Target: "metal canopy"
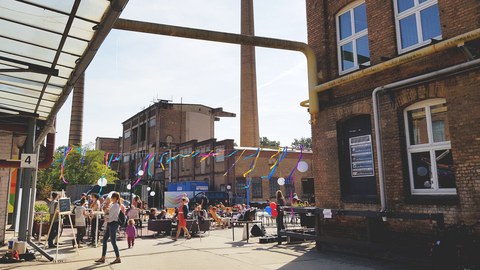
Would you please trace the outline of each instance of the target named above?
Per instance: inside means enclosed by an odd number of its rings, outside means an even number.
[[[47,126],[52,124],[56,114],[65,101],[78,77],[83,73],[120,14],[128,0],[17,0],[1,0],[0,5],[0,114],[23,115],[34,115],[40,120],[46,120]]]

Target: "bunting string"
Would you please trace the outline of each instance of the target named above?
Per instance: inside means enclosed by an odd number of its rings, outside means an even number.
[[[229,172],[242,157],[246,150],[245,148],[237,159],[223,175],[226,176]]]
[[[242,177],[246,177],[245,178],[252,172],[253,172],[256,166],[257,161],[260,155],[261,149],[262,148],[258,148],[256,153],[256,157],[252,162],[250,166],[250,169],[242,175],[244,176]]]

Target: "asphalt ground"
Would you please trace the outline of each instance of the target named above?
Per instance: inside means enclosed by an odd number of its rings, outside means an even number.
[[[232,229],[215,229],[187,240],[182,238],[175,242],[170,236],[153,237],[153,232],[144,230],[143,237],[136,238],[134,248],[128,249],[126,237],[118,238],[118,243],[122,262],[118,264],[110,264],[115,258],[112,246],[108,242],[107,263],[99,264],[93,261],[101,257],[101,244],[97,247],[85,246],[78,249],[78,254],[71,244],[72,238],[70,229],[65,229],[60,240],[59,251],[56,262],[51,262],[39,255],[35,261],[10,264],[0,264],[0,269],[27,269],[31,270],[40,269],[79,269],[83,270],[98,269],[126,269],[130,270],[151,269],[217,269],[221,270],[250,269],[282,269],[286,270],[321,269],[333,270],[338,269],[346,270],[353,269],[414,269],[409,266],[391,262],[369,259],[332,252],[320,252],[315,249],[315,244],[311,242],[296,244],[286,244],[278,245],[274,243],[260,244],[258,237],[250,238],[249,243],[242,239],[243,227],[235,227],[235,241],[232,240]],[[48,253],[55,257],[56,249],[45,249]],[[7,247],[0,247],[1,256],[6,253]],[[273,233],[276,228],[267,228],[267,233]],[[13,232],[7,232],[7,239],[13,236]]]

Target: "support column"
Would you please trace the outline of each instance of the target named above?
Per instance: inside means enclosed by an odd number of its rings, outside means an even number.
[[[240,133],[240,145],[250,147],[258,147],[260,143],[259,134],[258,112],[257,97],[256,69],[255,54],[255,46],[241,45],[241,107],[240,118],[241,124]],[[254,23],[253,0],[241,0],[241,34],[244,35],[254,36]]]
[[[20,206],[22,210],[20,213],[19,227],[18,230],[19,231],[18,238],[21,241],[27,241],[27,232],[28,228],[29,218],[31,214],[29,210],[31,194],[32,190],[32,178],[34,175],[34,169],[30,168],[22,168],[22,179],[21,183],[22,191],[21,203]],[[34,154],[34,147],[36,126],[36,122],[35,118],[30,118],[28,125],[28,132],[27,137],[25,143],[25,149],[24,153],[29,153]]]

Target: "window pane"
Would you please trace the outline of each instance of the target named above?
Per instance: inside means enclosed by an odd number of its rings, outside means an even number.
[[[398,6],[398,13],[400,13],[414,6],[414,0],[397,0]]]
[[[365,63],[370,61],[370,56],[368,42],[368,36],[366,35],[356,40],[356,46],[358,61],[358,65]]]
[[[414,183],[414,189],[431,189],[431,169],[430,152],[421,152],[419,153],[413,153],[411,154]]]
[[[352,35],[351,22],[351,18],[350,11],[348,11],[340,16],[339,18],[340,30],[340,40],[344,40],[343,39]]]
[[[354,9],[354,16],[355,28],[355,32],[357,33],[367,28],[367,24],[366,7],[365,3],[362,4]]]
[[[343,46],[341,46],[342,67],[342,70],[346,70],[351,68],[354,67],[353,47],[352,42],[350,42]]]
[[[257,178],[253,178],[251,184],[252,198],[263,198],[262,186],[262,182],[261,179]]]
[[[409,132],[410,132],[409,136],[411,145],[424,144],[428,143],[427,121],[426,120],[425,109],[423,108],[408,111],[408,116]]]
[[[246,186],[246,180],[242,178],[237,178],[235,184],[235,191],[238,197],[239,196],[244,197],[246,193],[245,184]]]
[[[400,21],[401,44],[402,48],[406,48],[416,44],[418,43],[418,34],[416,24],[415,14],[413,14],[401,20]]]
[[[450,149],[446,149],[448,150],[443,150],[435,151],[437,171],[438,176],[439,188],[456,188],[454,171],[453,170],[453,159],[452,154]]]
[[[438,36],[441,35],[440,21],[439,18],[438,5],[434,5],[430,7],[421,11],[420,13],[422,30],[423,37],[423,41],[425,41]]]
[[[280,189],[280,186],[278,185],[277,178],[273,178],[273,176],[269,181],[270,194],[270,198],[275,198],[276,194],[276,191]]]
[[[419,2],[420,4],[426,2],[430,0],[419,0]]]
[[[431,112],[432,124],[433,137],[433,141],[436,142],[450,141],[450,136],[448,127],[447,110],[446,104],[441,104],[439,105],[435,105],[430,108]]]

